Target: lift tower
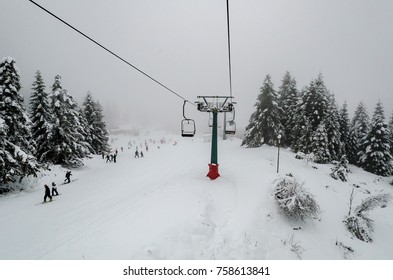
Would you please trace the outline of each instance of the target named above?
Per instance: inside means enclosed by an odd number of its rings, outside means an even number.
[[[219,177],[218,166],[219,166],[218,161],[218,145],[217,138],[218,140],[217,127],[217,114],[224,112],[232,112],[234,102],[232,102],[233,96],[197,96],[198,99],[202,99],[200,101],[196,101],[197,109],[202,112],[207,112],[213,114],[212,137],[211,152],[211,160],[209,166],[209,172],[206,176],[213,180]]]

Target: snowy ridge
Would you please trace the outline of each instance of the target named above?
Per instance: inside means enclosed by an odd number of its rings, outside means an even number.
[[[240,140],[234,139],[219,142],[219,171],[222,176],[213,182],[206,178],[210,156],[210,143],[206,143],[201,139],[182,139],[177,136],[152,134],[142,136],[116,135],[111,147],[118,149],[117,163],[107,163],[99,155],[87,160],[82,168],[72,170],[74,182],[60,186],[66,170],[56,166],[37,178],[24,183],[36,185],[27,191],[0,197],[0,236],[0,259],[393,259],[393,205],[371,211],[370,216],[375,222],[372,244],[355,239],[342,222],[348,213],[350,192],[355,187],[354,207],[371,195],[383,193],[393,194],[392,177],[379,177],[352,166],[347,183],[330,178],[332,164],[322,165],[295,159],[295,154],[283,148],[280,154],[280,174],[276,173],[277,148],[266,146],[258,148],[245,148],[240,146]],[[290,173],[295,176],[314,197],[322,210],[317,220],[294,221],[285,217],[278,207],[273,194],[276,181]],[[60,195],[52,204],[34,205],[42,201],[44,193],[43,184],[57,183]],[[134,141],[144,152],[144,158],[134,158],[135,145],[128,149],[127,144]],[[149,151],[145,153],[144,140],[149,144]],[[167,140],[163,145],[157,141],[163,138]],[[149,139],[156,139],[154,145]]]

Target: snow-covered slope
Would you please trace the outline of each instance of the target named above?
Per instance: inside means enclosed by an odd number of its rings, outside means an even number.
[[[366,197],[383,192],[393,194],[393,187],[387,183],[393,178],[382,178],[363,171],[353,166],[348,182],[336,181],[329,176],[331,165],[318,165],[295,159],[294,154],[287,150],[280,150],[280,173],[276,173],[277,148],[267,146],[251,149],[241,147],[238,139],[219,141],[220,178],[211,182],[206,176],[210,159],[210,144],[201,138],[183,139],[177,136],[156,133],[143,136],[116,135],[112,146],[120,151],[116,163],[107,163],[99,156],[86,160],[84,167],[73,171],[73,179],[78,179],[70,184],[60,185],[64,178],[65,169],[55,166],[37,179],[26,181],[25,185],[35,185],[22,192],[0,197],[0,259],[298,259],[393,259],[393,205],[371,211],[370,217],[375,220],[374,243],[366,243],[352,237],[342,221],[347,213],[351,189],[356,185],[354,207]],[[293,221],[286,218],[279,210],[272,195],[276,180],[290,173],[305,183],[305,188],[314,195],[321,209],[319,220]],[[60,195],[52,203],[38,204],[43,200],[44,184],[49,184],[53,181],[57,183]],[[147,141],[149,149],[144,158],[134,158],[135,144],[128,150],[127,145],[130,140],[138,145]],[[335,244],[342,244],[353,249],[353,253]],[[167,140],[163,145],[157,141],[162,138]]]

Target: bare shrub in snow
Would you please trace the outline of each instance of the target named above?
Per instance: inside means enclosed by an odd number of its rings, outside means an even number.
[[[348,160],[347,160],[345,155],[343,155],[340,161],[334,164],[336,165],[332,168],[332,173],[329,175],[333,178],[337,180],[339,179],[344,182],[346,182],[348,177],[348,173],[350,173],[350,170],[348,166]]]
[[[302,255],[304,251],[304,248],[300,245],[300,241],[295,242],[294,239],[294,234],[292,234],[289,240],[290,241],[282,241],[284,246],[289,245],[290,247],[290,251],[294,253],[296,255],[297,259],[301,260],[302,259]]]
[[[349,259],[351,258],[351,254],[353,254],[355,252],[354,249],[349,246],[348,246],[341,242],[337,241],[335,242],[336,246],[341,247],[339,248],[343,249],[344,253],[344,257],[345,259]]]
[[[368,217],[368,212],[378,207],[386,207],[386,205],[391,199],[391,194],[380,194],[364,199],[360,205],[356,207],[353,213],[351,213],[352,204],[353,198],[353,190],[350,198],[350,208],[348,216],[345,218],[344,222],[348,230],[357,238],[363,241],[368,242],[373,242],[372,233],[374,229],[373,225],[374,221]]]
[[[277,182],[274,192],[275,198],[279,206],[284,212],[288,217],[293,218],[297,220],[299,219],[303,220],[307,218],[316,218],[319,213],[319,207],[314,198],[312,194],[311,194],[303,188],[303,184],[298,183],[295,178],[283,178]]]

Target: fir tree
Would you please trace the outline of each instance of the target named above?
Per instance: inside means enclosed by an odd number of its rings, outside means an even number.
[[[346,150],[346,153],[349,163],[353,164],[358,165],[359,161],[360,144],[360,138],[358,134],[358,132],[355,128],[351,126],[350,128],[348,141],[347,142],[345,146]]]
[[[35,158],[31,153],[35,153],[34,141],[32,140],[30,128],[30,120],[23,105],[24,100],[23,96],[18,92],[21,88],[19,72],[15,65],[15,59],[7,57],[0,61],[0,122],[2,138],[0,142],[2,151],[1,160],[2,167],[0,173],[0,185],[11,181],[15,181],[15,177],[18,176],[20,180],[27,176],[31,175],[35,176],[40,167]]]
[[[328,143],[328,147],[330,155],[331,160],[339,160],[341,157],[341,142],[340,138],[341,138],[339,118],[339,114],[336,102],[335,101],[334,95],[328,95],[328,113],[323,117],[325,124],[327,133]]]
[[[304,107],[299,105],[294,116],[294,122],[295,124],[292,133],[294,140],[291,146],[291,148],[295,153],[300,151],[306,154],[310,153],[312,150],[311,143],[312,145],[312,131],[311,126],[303,108]]]
[[[50,138],[50,133],[52,129],[51,120],[51,114],[49,105],[48,100],[48,95],[45,91],[45,85],[41,75],[40,70],[36,72],[35,80],[32,86],[33,91],[31,95],[30,102],[30,113],[32,124],[31,131],[37,147],[35,156],[38,160],[42,162],[46,161],[46,154],[50,151],[51,147]]]
[[[347,160],[345,155],[343,155],[340,160],[341,161],[337,161],[335,165],[332,169],[332,171],[330,175],[333,178],[337,180],[339,179],[344,182],[346,182],[348,178],[348,173],[350,173],[350,170],[348,166],[348,160]]]
[[[314,161],[317,163],[327,163],[331,160],[331,156],[328,145],[328,138],[325,124],[322,120],[319,125],[317,129],[314,133],[312,139],[313,139],[312,146],[312,151],[314,154]]]
[[[281,118],[281,122],[284,128],[284,142],[283,140],[285,146],[292,146],[296,139],[293,136],[293,130],[295,126],[295,116],[297,108],[299,104],[298,95],[298,91],[296,87],[296,82],[294,78],[293,79],[288,71],[285,74],[278,92],[278,104],[282,111]]]
[[[88,125],[90,144],[95,154],[100,154],[108,152],[110,148],[108,142],[109,138],[108,136],[109,134],[106,128],[106,124],[104,120],[103,110],[99,102],[94,101],[91,94],[89,92],[85,98],[83,105],[83,111],[86,118],[87,125]]]
[[[90,126],[89,126],[84,112],[82,108],[79,108],[78,111],[79,125],[80,123],[79,129],[78,127],[79,132],[83,137],[82,141],[87,149],[88,149],[88,154],[94,154],[95,152],[91,145],[92,141],[91,135],[91,131]]]
[[[243,146],[244,145],[248,147],[260,147],[262,144],[262,132],[259,126],[259,122],[257,122],[257,111],[255,111],[251,116],[249,120],[249,124],[246,127],[245,135],[241,145]],[[254,105],[258,108],[258,102]]]
[[[393,111],[389,122],[388,127],[390,134],[390,145],[391,149],[390,149],[392,156],[393,154]]]
[[[316,131],[320,123],[328,113],[329,103],[328,96],[328,92],[323,80],[322,74],[320,74],[317,79],[313,80],[308,87],[306,87],[302,95],[302,105],[304,109],[305,113],[309,120],[310,126],[311,124],[312,131]]]
[[[361,146],[362,148],[362,156],[360,160],[361,165],[365,170],[381,176],[388,176],[392,174],[393,168],[392,163],[391,165],[392,156],[390,152],[390,135],[387,124],[384,120],[384,113],[383,108],[381,102],[378,102],[375,109],[373,117],[371,123],[370,129],[368,133],[364,138]]]
[[[354,149],[348,153],[350,155],[354,153],[356,154],[356,158],[348,157],[349,161],[354,164],[359,165],[360,163],[360,158],[363,152],[361,146],[365,138],[369,131],[370,122],[368,114],[365,105],[361,101],[355,111],[354,116],[352,120],[351,131],[351,138],[350,142],[352,142],[351,149]]]
[[[348,111],[346,102],[344,102],[344,103],[340,110],[339,115],[340,138],[341,146],[341,154],[346,155],[348,150],[347,146],[350,138],[350,123]]]
[[[245,139],[243,141],[242,145],[246,145],[248,147],[257,147],[265,143],[269,145],[274,145],[278,135],[282,130],[282,126],[280,122],[280,109],[277,102],[277,96],[274,89],[271,81],[271,77],[267,75],[264,81],[264,85],[261,87],[259,96],[258,97],[256,113],[252,116],[253,117],[249,120],[255,122],[255,124],[249,124],[246,129]]]
[[[83,124],[82,124],[84,120],[82,120],[83,116],[80,112],[78,105],[71,95],[70,96],[66,90],[65,93],[66,100],[65,104],[67,115],[68,113],[67,117],[70,121],[71,129],[75,139],[74,145],[78,158],[83,158],[90,154],[92,149],[90,145],[87,140],[88,138],[87,131],[85,131]]]
[[[67,166],[78,166],[82,164],[81,159],[80,161],[81,156],[78,144],[78,137],[75,132],[76,130],[75,125],[76,125],[74,113],[72,111],[72,107],[74,102],[67,93],[67,91],[61,87],[61,76],[57,75],[54,83],[52,87],[51,102],[51,107],[53,122],[53,129],[50,136],[51,144],[51,150],[47,153],[47,157],[53,164],[61,164]]]

